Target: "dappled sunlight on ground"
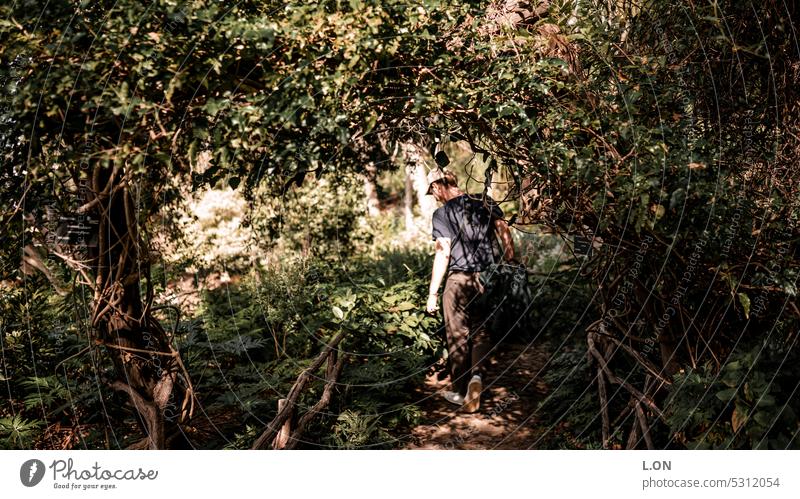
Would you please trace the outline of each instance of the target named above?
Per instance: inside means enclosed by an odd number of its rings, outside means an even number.
[[[534,413],[538,403],[547,392],[547,387],[541,379],[547,356],[543,350],[535,346],[517,345],[500,345],[488,365],[480,411],[473,414],[463,413],[454,405],[444,400],[441,393],[449,387],[449,378],[439,380],[436,372],[430,374],[419,391],[421,398],[428,397],[420,404],[424,415],[422,424],[412,429],[407,448],[412,449],[526,449],[535,441],[541,431]]]

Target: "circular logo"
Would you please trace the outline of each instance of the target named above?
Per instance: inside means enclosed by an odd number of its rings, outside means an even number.
[[[45,466],[43,462],[37,459],[32,459],[23,463],[20,469],[20,479],[23,485],[27,487],[33,487],[39,484],[44,476],[45,472]]]

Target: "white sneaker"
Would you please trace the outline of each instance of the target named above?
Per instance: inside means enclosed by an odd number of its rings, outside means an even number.
[[[443,394],[444,398],[449,402],[459,406],[463,405],[464,401],[464,397],[460,394],[456,392],[452,391],[445,391]]]
[[[477,411],[480,407],[480,398],[482,391],[482,378],[478,375],[474,375],[469,382],[466,397],[462,397],[464,400],[464,408],[465,412],[472,413]]]

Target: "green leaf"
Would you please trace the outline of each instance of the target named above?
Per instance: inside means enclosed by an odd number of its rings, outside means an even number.
[[[751,303],[749,298],[747,294],[743,293],[738,293],[739,302],[740,302],[744,310],[745,316],[745,317],[749,319],[750,305]]]
[[[725,368],[719,380],[725,385],[729,387],[737,387],[742,380],[744,373],[734,368]]]
[[[210,98],[202,108],[207,112],[210,117],[212,117],[217,114],[217,113],[222,107],[223,101]]]
[[[753,419],[758,424],[768,428],[772,425],[773,421],[772,415],[768,412],[764,411],[759,411],[754,414]]]
[[[720,400],[726,402],[730,401],[732,399],[736,396],[737,390],[736,388],[730,388],[722,390],[716,393],[716,397]]]
[[[399,326],[399,330],[404,332],[412,336],[415,334],[414,330],[406,324],[404,323]]]
[[[774,406],[776,402],[775,398],[771,395],[766,394],[768,395],[762,395],[757,402],[757,406],[760,407],[767,407]]]
[[[382,297],[383,301],[388,302],[386,303],[392,304],[396,303],[399,298],[399,296],[394,294],[390,295],[386,295]]]

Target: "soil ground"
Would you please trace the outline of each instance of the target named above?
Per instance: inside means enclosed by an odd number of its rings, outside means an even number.
[[[465,413],[442,397],[442,392],[449,388],[449,377],[440,380],[437,371],[429,374],[424,385],[419,390],[420,406],[423,412],[423,422],[412,429],[406,449],[522,449],[535,448],[537,441],[543,432],[538,423],[536,413],[537,405],[547,393],[547,386],[541,379],[543,367],[548,357],[544,350],[533,345],[511,344],[499,346],[488,364],[480,410],[472,414]]]

